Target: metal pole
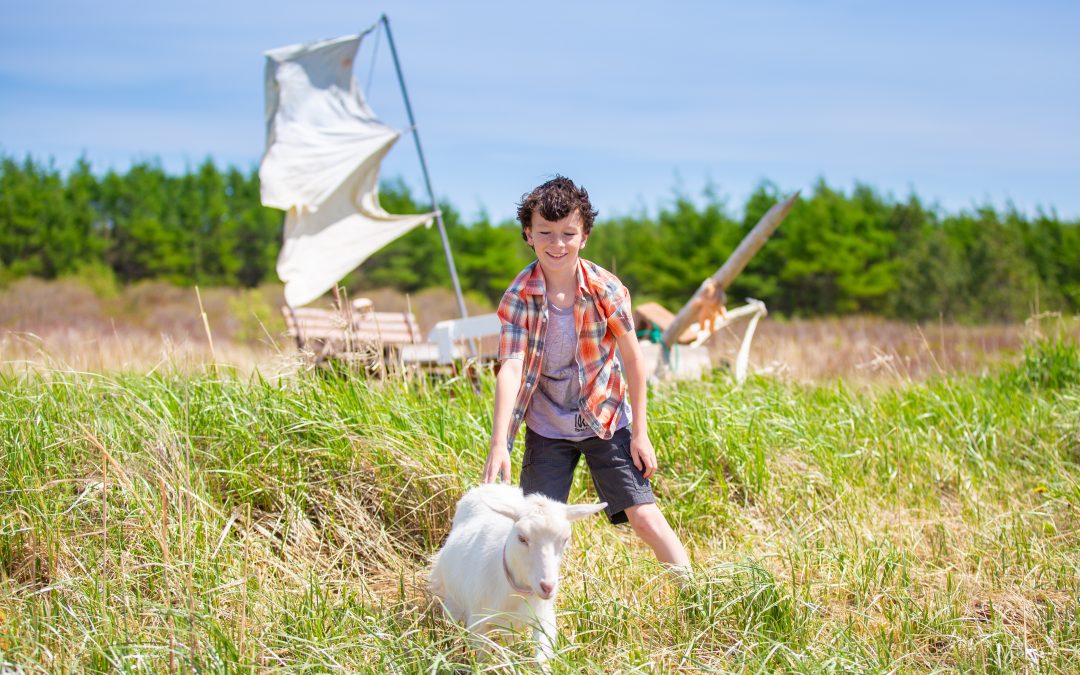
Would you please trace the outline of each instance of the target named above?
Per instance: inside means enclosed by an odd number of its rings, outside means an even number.
[[[441,213],[437,205],[414,117],[411,107],[390,27],[388,18],[384,13],[380,18],[386,30],[387,39],[393,59],[413,136],[416,146],[424,179],[440,234],[459,308],[462,318],[468,317],[461,288]]]

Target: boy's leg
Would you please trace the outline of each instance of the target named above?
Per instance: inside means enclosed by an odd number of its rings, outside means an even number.
[[[651,547],[659,561],[679,567],[688,567],[690,563],[688,555],[680,540],[667,522],[664,516],[655,503],[634,505],[625,510],[629,521],[636,534]]]
[[[581,442],[581,448],[585,455],[599,498],[608,503],[607,513],[612,524],[629,522],[635,531],[652,549],[659,561],[681,567],[689,566],[688,556],[682,544],[655,503],[650,483],[634,464],[630,451],[630,429],[619,429],[609,441],[597,438]]]
[[[571,488],[575,469],[580,457],[580,453],[573,442],[561,439],[549,439],[526,428],[525,441],[525,448],[519,482],[524,494],[538,493],[566,504]]]

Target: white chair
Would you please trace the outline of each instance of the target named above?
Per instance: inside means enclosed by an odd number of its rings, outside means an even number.
[[[427,338],[428,342],[435,343],[438,347],[438,358],[437,363],[444,365],[452,363],[463,354],[457,344],[463,341],[500,335],[501,323],[497,315],[493,313],[460,319],[446,320],[436,323]]]

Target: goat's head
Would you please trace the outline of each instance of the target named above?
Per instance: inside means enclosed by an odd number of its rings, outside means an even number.
[[[545,600],[554,597],[559,584],[559,572],[563,554],[569,543],[572,522],[600,511],[606,507],[606,503],[577,505],[569,506],[539,495],[529,495],[521,507],[500,503],[488,503],[490,508],[514,522],[503,550],[505,564],[510,583],[520,590],[526,588]]]

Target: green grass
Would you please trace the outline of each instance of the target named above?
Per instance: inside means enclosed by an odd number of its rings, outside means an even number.
[[[0,380],[0,660],[32,671],[111,670],[140,672],[286,670],[397,672],[534,668],[529,644],[511,639],[484,654],[471,651],[461,629],[444,621],[423,593],[426,560],[445,536],[455,500],[480,476],[490,422],[491,378],[475,393],[467,382],[375,382],[313,374],[272,381],[212,371],[202,375],[101,375],[53,371],[29,375],[8,371]],[[653,389],[650,428],[663,467],[654,484],[662,507],[691,550],[697,575],[686,588],[673,584],[629,531],[594,519],[579,527],[564,572],[556,672],[655,670],[929,671],[947,670],[1076,672],[1080,667],[1080,383],[1076,344],[1045,341],[1032,346],[1018,365],[984,377],[943,378],[896,388],[854,389],[841,383],[811,387],[758,378],[737,389],[725,376]],[[593,499],[583,471],[571,499]]]

